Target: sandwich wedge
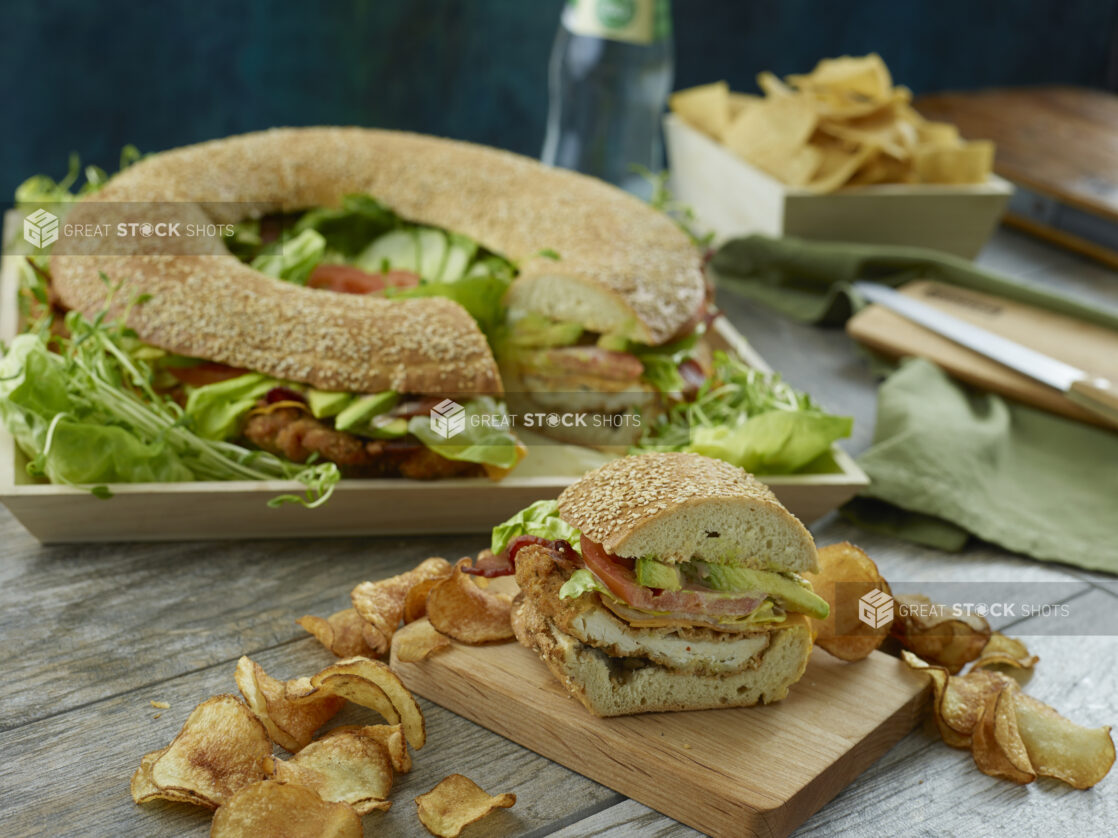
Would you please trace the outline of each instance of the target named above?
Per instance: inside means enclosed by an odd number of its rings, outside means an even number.
[[[493,559],[476,570],[486,575],[514,572],[520,589],[512,617],[519,642],[535,650],[566,689],[598,716],[753,705],[781,700],[803,673],[813,644],[809,618],[825,618],[829,607],[799,574],[817,569],[814,542],[805,528],[765,486],[737,467],[695,454],[655,453],[618,459],[592,472],[565,490],[558,500],[536,503],[493,530]]]

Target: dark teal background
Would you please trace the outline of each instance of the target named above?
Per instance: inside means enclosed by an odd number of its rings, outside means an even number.
[[[410,129],[479,141],[537,155],[542,142],[546,108],[546,67],[562,0],[334,0],[319,3],[270,0],[7,0],[0,7],[0,71],[4,138],[0,147],[0,189],[7,195],[27,175],[41,171],[60,177],[69,151],[110,169],[122,145],[129,142],[149,151],[274,125],[353,124]],[[801,0],[675,0],[676,87],[726,78],[738,89],[752,90],[755,73],[766,68],[782,74],[809,70],[819,57],[879,51],[898,79],[916,91],[1051,82],[1113,87],[1116,0],[864,0],[860,3]]]

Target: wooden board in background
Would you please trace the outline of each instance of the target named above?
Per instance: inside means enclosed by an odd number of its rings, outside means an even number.
[[[967,139],[991,139],[996,143],[995,172],[1019,187],[1006,213],[1006,223],[1118,268],[1118,96],[1114,92],[1067,86],[1042,86],[932,94],[919,97],[913,104],[926,118],[955,124]]]
[[[569,696],[533,651],[514,643],[482,647],[455,645],[419,663],[391,663],[410,690],[527,748],[712,836],[785,836],[827,802],[915,726],[925,703],[927,684],[897,659],[879,652],[858,663],[843,663],[816,648],[804,676],[783,702],[759,707],[597,718]]]
[[[1118,381],[1118,332],[1006,299],[931,280],[915,280],[898,290],[938,309],[1096,375]],[[879,305],[869,305],[848,320],[846,330],[856,340],[889,357],[918,356],[932,360],[955,377],[972,385],[1071,418],[1109,428],[1099,418],[1075,404],[1060,392],[947,339]]]
[[[1118,222],[1118,95],[1105,91],[1063,86],[1038,87],[935,94],[918,97],[914,105],[925,118],[953,123],[967,139],[992,139],[996,144],[995,172],[1010,180]]]

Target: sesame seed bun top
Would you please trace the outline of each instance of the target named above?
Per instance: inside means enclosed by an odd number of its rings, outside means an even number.
[[[682,562],[695,559],[767,570],[803,572],[817,570],[814,541],[802,523],[784,508],[769,489],[746,471],[723,461],[687,453],[653,453],[619,458],[591,472],[565,490],[559,497],[560,517],[611,554],[633,558],[649,557],[668,562]]]

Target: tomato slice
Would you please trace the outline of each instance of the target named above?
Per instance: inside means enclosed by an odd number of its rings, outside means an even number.
[[[191,387],[200,387],[232,379],[247,374],[248,370],[238,368],[215,362],[203,362],[189,367],[166,367],[167,371],[182,383]]]
[[[582,536],[581,540],[582,554],[586,565],[616,596],[632,607],[642,610],[690,615],[747,615],[763,603],[766,595],[762,592],[733,597],[707,590],[686,587],[678,591],[663,591],[642,586],[637,583],[631,559],[612,556],[599,545]]]
[[[373,273],[351,265],[327,263],[322,263],[314,268],[308,280],[308,287],[340,293],[357,294],[371,294],[383,292],[387,287],[408,288],[417,286],[420,281],[419,275],[411,271],[393,270],[383,273]]]

